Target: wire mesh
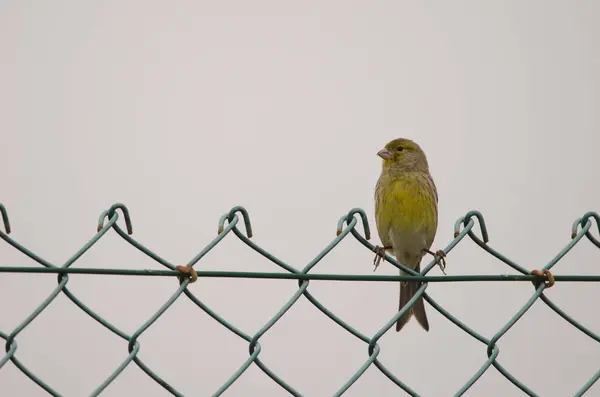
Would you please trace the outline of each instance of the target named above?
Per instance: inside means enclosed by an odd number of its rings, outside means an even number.
[[[377,253],[377,247],[370,243],[370,228],[364,210],[355,208],[340,218],[337,225],[337,236],[311,261],[301,270],[294,268],[257,245],[251,240],[252,229],[248,212],[242,207],[236,206],[220,218],[217,236],[186,264],[191,268],[231,232],[240,240],[268,260],[280,267],[285,272],[193,271],[200,278],[213,277],[291,279],[298,279],[298,289],[272,318],[253,335],[246,334],[206,305],[186,287],[195,279],[183,273],[175,266],[132,238],[132,225],[127,206],[117,203],[100,215],[96,234],[61,266],[50,263],[8,236],[11,232],[8,215],[4,206],[0,203],[0,213],[3,219],[4,231],[0,230],[0,237],[7,243],[42,266],[35,267],[0,266],[0,273],[56,273],[58,284],[46,299],[14,329],[7,333],[0,330],[0,337],[4,339],[6,354],[0,358],[0,369],[10,361],[25,375],[52,396],[62,396],[59,392],[35,374],[17,358],[17,336],[62,293],[89,316],[128,343],[128,355],[89,396],[97,396],[119,376],[132,362],[173,396],[184,395],[145,364],[138,356],[140,346],[138,339],[173,303],[183,295],[228,330],[249,343],[249,356],[220,388],[212,396],[221,396],[253,363],[292,396],[303,395],[279,376],[260,359],[260,338],[303,296],[330,319],[367,345],[368,357],[360,368],[335,392],[334,396],[341,396],[355,383],[370,366],[374,365],[391,381],[411,396],[420,395],[396,376],[378,359],[380,348],[377,342],[416,301],[421,295],[441,314],[466,333],[486,346],[488,358],[479,369],[453,396],[461,396],[492,366],[527,396],[539,396],[533,390],[503,367],[498,360],[499,350],[497,343],[524,314],[539,299],[565,320],[596,342],[600,342],[600,336],[585,327],[556,306],[543,292],[555,282],[600,282],[600,275],[554,275],[549,271],[584,237],[600,250],[600,243],[590,231],[595,223],[600,235],[600,215],[592,211],[573,221],[571,240],[560,252],[541,269],[527,270],[489,246],[487,229],[482,213],[472,210],[456,221],[454,239],[442,250],[447,254],[467,236],[482,249],[515,270],[517,274],[440,276],[426,276],[436,264],[433,259],[419,274],[397,262],[394,258],[384,255],[386,261],[410,274],[409,276],[318,274],[310,274],[311,270],[344,239],[351,235],[368,250]],[[140,327],[130,336],[89,308],[70,291],[67,285],[71,273],[175,277],[179,278],[179,287],[167,301]],[[308,290],[310,280],[381,281],[419,280],[423,282],[421,288],[409,303],[392,318],[372,337],[365,335],[345,322],[324,306]],[[469,281],[528,281],[535,285],[534,293],[513,317],[494,335],[488,339],[469,327],[442,307],[425,292],[429,282],[465,282]],[[83,268],[70,267],[105,235],[112,228],[120,237],[168,270],[150,270]],[[575,392],[575,396],[583,396],[600,377],[600,369]],[[121,213],[125,221],[126,232],[117,223]],[[237,227],[241,219],[244,224],[245,233]],[[358,223],[362,224],[363,234],[357,228]],[[474,233],[477,225],[480,236]]]

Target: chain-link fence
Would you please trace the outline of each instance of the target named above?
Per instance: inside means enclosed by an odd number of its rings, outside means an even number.
[[[514,269],[517,274],[442,276],[425,276],[436,264],[433,259],[419,274],[396,262],[394,258],[386,255],[385,260],[411,274],[410,276],[316,274],[310,274],[311,270],[346,237],[351,234],[360,244],[375,253],[378,248],[369,242],[370,230],[364,210],[353,209],[339,220],[337,227],[337,237],[301,270],[294,268],[253,243],[251,223],[247,211],[242,207],[234,207],[220,218],[217,237],[208,244],[185,266],[175,266],[153,252],[132,238],[132,225],[127,208],[122,204],[116,204],[101,214],[98,223],[97,234],[61,266],[54,265],[26,248],[8,236],[10,229],[8,214],[4,206],[0,204],[5,233],[0,230],[0,238],[41,265],[37,267],[0,266],[0,273],[58,273],[58,285],[46,299],[13,330],[6,332],[0,329],[0,335],[5,341],[6,354],[0,358],[0,369],[10,361],[31,380],[53,396],[61,396],[60,392],[52,388],[49,383],[35,375],[17,356],[17,337],[60,293],[64,294],[76,305],[100,324],[128,342],[128,356],[90,395],[97,396],[133,362],[151,378],[174,396],[183,396],[174,386],[159,376],[138,357],[139,346],[138,339],[182,294],[227,329],[249,343],[249,357],[213,395],[218,397],[241,376],[253,363],[292,396],[303,395],[279,376],[260,359],[261,346],[260,339],[302,295],[334,322],[366,344],[368,353],[364,363],[333,396],[341,396],[372,364],[407,394],[414,396],[420,395],[391,372],[377,359],[380,352],[378,340],[393,327],[397,320],[421,296],[440,313],[465,332],[486,346],[488,358],[479,369],[454,395],[461,396],[492,366],[526,395],[533,396],[537,394],[503,367],[498,360],[499,350],[496,343],[527,311],[539,299],[568,322],[595,341],[600,343],[600,336],[583,326],[559,308],[543,292],[557,282],[600,282],[600,275],[553,275],[549,270],[585,237],[599,249],[600,242],[589,232],[595,222],[600,233],[600,215],[590,212],[573,222],[571,240],[543,269],[528,270],[488,246],[488,235],[483,217],[478,211],[471,211],[455,222],[455,237],[443,250],[447,254],[468,235],[479,247]],[[180,286],[162,307],[131,335],[124,332],[85,305],[67,288],[70,273],[179,277]],[[308,290],[310,280],[371,281],[397,281],[410,279],[424,281],[415,297],[372,337],[366,336],[345,322],[320,303]],[[187,288],[188,284],[202,277],[266,278],[275,279],[298,279],[298,290],[256,334],[248,335],[227,321],[199,299]],[[425,292],[429,282],[458,282],[462,281],[528,281],[535,285],[534,293],[514,316],[492,337],[488,339],[467,326],[447,311]],[[148,270],[81,268],[71,267],[81,256],[101,239],[112,228],[127,242],[169,270]],[[231,232],[255,251],[285,271],[276,273],[254,272],[198,271],[192,267]],[[600,377],[600,369],[578,390],[574,392],[575,396],[583,396]],[[120,211],[125,220],[126,232],[117,224]],[[237,227],[241,219],[244,224],[245,233]],[[355,226],[362,223],[363,235]],[[473,230],[479,225],[479,237]]]

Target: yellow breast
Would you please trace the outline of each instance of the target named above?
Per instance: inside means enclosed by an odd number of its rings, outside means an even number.
[[[388,238],[391,227],[397,233],[408,234],[423,233],[426,240],[426,245],[430,246],[433,240],[437,226],[437,195],[431,177],[425,173],[404,173],[400,176],[391,177],[386,175],[381,176],[376,189],[376,217],[378,232],[383,243],[387,245],[391,243]]]

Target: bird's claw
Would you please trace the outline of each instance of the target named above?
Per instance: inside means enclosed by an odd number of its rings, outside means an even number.
[[[443,250],[439,250],[435,253],[437,257],[436,262],[440,268],[440,269],[445,276],[446,274],[445,270],[446,264],[446,254]]]
[[[442,250],[437,250],[434,254],[434,252],[428,250],[424,250],[424,252],[428,253],[434,256],[435,262],[437,264],[444,275],[448,275],[445,273],[446,261],[446,253]]]
[[[385,255],[385,253],[386,249],[390,249],[393,247],[389,246],[385,246],[381,247],[377,246],[375,248],[375,256],[373,262],[374,267],[373,272],[375,272],[380,264]]]

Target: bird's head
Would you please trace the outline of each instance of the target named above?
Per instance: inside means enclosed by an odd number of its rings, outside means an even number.
[[[417,143],[411,140],[403,138],[398,138],[387,143],[384,148],[376,154],[383,159],[383,168],[401,171],[428,171],[429,169],[425,153]]]

